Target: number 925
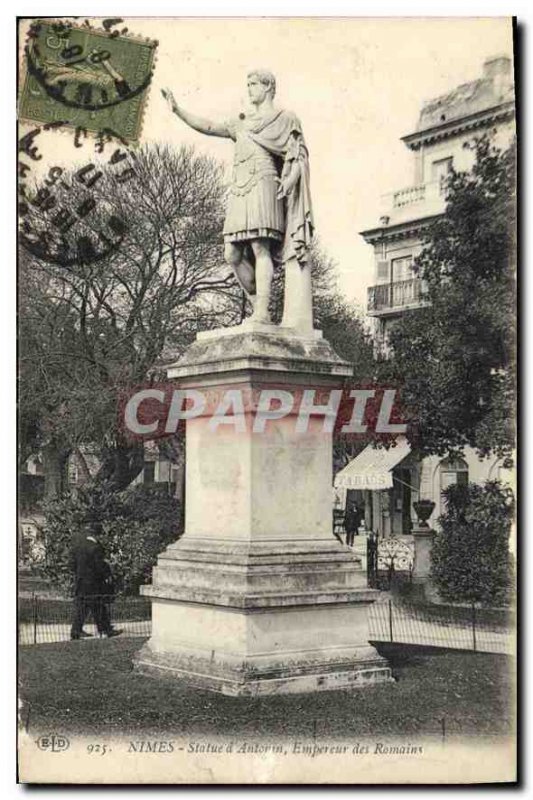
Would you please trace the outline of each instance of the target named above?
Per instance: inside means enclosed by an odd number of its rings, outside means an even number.
[[[103,755],[107,752],[109,752],[109,747],[105,744],[89,744],[87,747],[88,754],[98,754]]]

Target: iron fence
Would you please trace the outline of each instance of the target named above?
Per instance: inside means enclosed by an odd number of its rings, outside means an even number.
[[[18,598],[18,641],[22,645],[68,641],[71,637],[71,628],[75,612],[75,598],[55,599],[33,594],[29,597]],[[148,598],[120,596],[99,595],[86,598],[87,614],[83,629],[91,638],[100,636],[90,610],[95,602],[105,606],[112,626],[126,636],[149,636],[151,632],[151,604]]]
[[[379,538],[372,532],[367,539],[367,582],[369,587],[389,590],[394,583],[412,582],[412,574],[414,562],[414,545],[412,541],[407,541],[398,537]]]
[[[460,607],[412,604],[388,599],[384,602],[373,603],[369,608],[369,641],[389,642],[495,653],[514,654],[515,637],[507,614],[486,612],[475,607]],[[71,637],[71,627],[75,614],[74,599],[52,599],[34,594],[30,597],[19,598],[18,611],[19,644],[24,645],[68,641]],[[99,602],[105,603],[112,626],[122,631],[122,636],[147,637],[151,635],[151,602],[144,597],[98,596]],[[83,630],[93,638],[99,636],[94,619],[88,614]]]
[[[475,607],[448,607],[428,606],[396,602],[389,600],[385,602],[376,602],[369,609],[370,641],[391,642],[513,655],[515,648],[515,636],[508,619],[503,618],[499,625],[494,619],[487,619],[483,611]]]

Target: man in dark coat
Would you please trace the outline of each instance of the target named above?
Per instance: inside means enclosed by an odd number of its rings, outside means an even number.
[[[344,520],[344,525],[346,532],[346,544],[351,547],[354,545],[354,537],[358,532],[362,519],[362,515],[360,510],[356,503],[352,502],[347,505]]]
[[[114,629],[110,621],[108,607],[113,590],[111,568],[105,559],[103,547],[97,538],[98,528],[94,524],[88,532],[74,537],[73,539],[70,564],[75,576],[74,591],[74,605],[71,632],[71,639],[79,639],[87,635],[83,630],[83,625],[89,612],[92,614],[99,634],[109,637],[118,635],[122,632]]]

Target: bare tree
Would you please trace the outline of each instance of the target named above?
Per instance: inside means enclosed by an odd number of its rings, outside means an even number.
[[[125,488],[143,467],[142,445],[126,442],[117,424],[117,398],[121,390],[145,381],[165,358],[176,356],[190,342],[198,329],[239,322],[242,316],[242,294],[231,272],[223,262],[220,236],[224,191],[221,165],[186,148],[176,151],[153,145],[123,159],[121,151],[109,164],[86,166],[51,181],[53,192],[41,185],[28,198],[23,219],[20,296],[21,386],[21,425],[23,452],[36,447],[48,449],[56,462],[49,474],[60,471],[66,454],[86,443],[98,443],[102,465],[98,479],[107,481],[113,489]]]

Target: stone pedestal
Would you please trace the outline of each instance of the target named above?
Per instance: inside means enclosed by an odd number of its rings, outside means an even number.
[[[435,534],[435,531],[428,527],[418,525],[413,528],[414,546],[414,559],[412,579],[414,584],[418,587],[419,594],[424,597],[426,601],[433,603],[441,602],[438,590],[430,576],[431,564],[431,551]]]
[[[414,558],[412,578],[414,582],[421,583],[425,583],[429,581],[431,565],[431,551],[434,535],[434,531],[427,526],[414,526],[412,532],[414,539]]]
[[[170,378],[178,378],[180,387],[198,388],[217,402],[225,390],[239,389],[245,400],[233,423],[212,427],[209,403],[204,415],[186,421],[186,523],[184,536],[159,556],[152,584],[141,591],[152,599],[152,636],[135,658],[135,668],[145,673],[172,675],[194,685],[233,695],[254,695],[362,686],[392,679],[388,664],[368,643],[367,609],[379,593],[368,589],[360,559],[332,537],[332,436],[324,429],[324,416],[312,416],[306,432],[297,432],[295,414],[268,421],[263,433],[252,429],[260,389],[275,387],[295,394],[309,388],[319,391],[342,387],[343,379],[351,374],[350,366],[340,360],[318,331],[303,335],[286,328],[248,324],[236,328],[200,334],[183,359],[167,370]]]

